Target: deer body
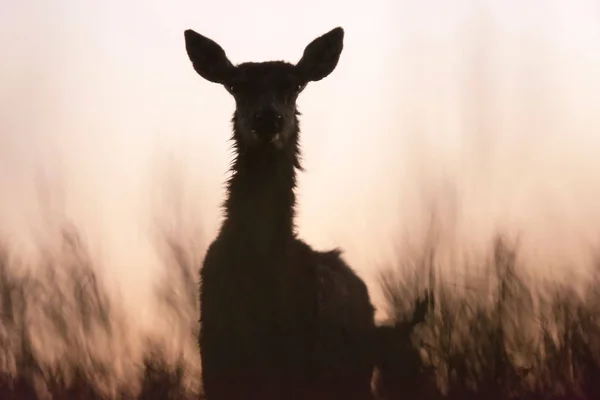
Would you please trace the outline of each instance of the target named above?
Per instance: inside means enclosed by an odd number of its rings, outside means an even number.
[[[371,399],[370,385],[373,363],[374,312],[366,286],[342,259],[339,250],[324,252],[316,251],[298,238],[294,227],[296,172],[300,167],[299,128],[296,98],[309,81],[318,81],[331,73],[337,64],[342,49],[343,29],[337,28],[308,44],[301,60],[295,65],[283,62],[245,63],[235,66],[229,61],[221,47],[211,40],[190,30],[185,32],[187,52],[196,71],[207,80],[224,85],[237,101],[233,121],[233,138],[236,156],[232,166],[232,176],[228,182],[224,221],[217,237],[208,249],[200,275],[201,328],[199,340],[205,394],[208,400],[263,399]]]

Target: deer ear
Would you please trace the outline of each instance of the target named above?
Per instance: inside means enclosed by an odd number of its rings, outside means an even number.
[[[329,32],[313,40],[305,49],[302,57],[296,66],[300,75],[307,81],[318,81],[329,75],[336,67],[343,48],[344,31],[341,27],[337,27]]]
[[[188,28],[184,33],[187,54],[196,72],[205,79],[215,83],[226,84],[229,80],[235,68],[228,59],[225,52],[222,47],[212,40]]]

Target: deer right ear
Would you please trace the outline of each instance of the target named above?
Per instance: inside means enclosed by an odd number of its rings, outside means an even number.
[[[222,47],[212,40],[190,29],[184,32],[187,54],[196,72],[205,79],[212,82],[222,84],[227,84],[235,67],[232,64],[228,59],[225,52]]]
[[[343,49],[344,30],[340,27],[338,27],[313,40],[305,49],[302,57],[296,66],[300,74],[305,81],[318,81],[328,76],[336,67]]]

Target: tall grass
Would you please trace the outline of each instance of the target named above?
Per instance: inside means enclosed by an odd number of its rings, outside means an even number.
[[[200,386],[191,384],[190,372],[197,376],[198,372],[190,371],[182,353],[175,357],[164,349],[160,342],[146,336],[134,339],[146,352],[140,357],[126,348],[132,343],[124,340],[130,327],[124,311],[114,299],[109,298],[105,286],[76,230],[65,226],[61,233],[59,251],[42,251],[42,263],[31,268],[14,259],[4,246],[0,246],[0,392],[1,399],[176,399],[198,398]],[[190,310],[196,310],[196,293],[191,293],[190,282],[196,282],[189,274],[190,266],[184,263],[183,248],[167,241],[166,248],[177,257],[171,260],[174,271],[159,289],[159,301],[179,312],[175,315],[180,318]],[[189,329],[186,333],[190,343],[196,343],[193,339],[193,324],[187,319]],[[184,298],[175,296],[184,288]]]
[[[534,284],[519,259],[518,245],[499,236],[491,246],[488,257],[478,262],[485,279],[466,278],[460,285],[443,278],[434,246],[426,246],[419,256],[382,271],[381,283],[391,320],[379,331],[380,368],[376,371],[374,386],[379,399],[600,399],[600,267],[591,278],[585,290],[576,292],[572,285],[548,281]],[[6,247],[0,246],[0,399],[188,399],[201,397],[200,374],[189,361],[189,357],[198,357],[196,344],[198,303],[195,273],[201,258],[193,245],[170,231],[156,243],[169,269],[157,290],[158,301],[182,328],[174,341],[183,342],[175,353],[158,340],[148,337],[139,338],[144,351],[140,357],[127,348],[132,342],[122,342],[130,328],[127,317],[117,301],[107,295],[106,285],[77,231],[68,225],[61,230],[59,251],[41,251],[41,263],[32,269],[13,257]]]
[[[380,278],[391,316],[383,342],[389,352],[376,379],[376,389],[382,399],[444,398],[457,399],[600,399],[600,298],[598,272],[590,279],[583,293],[578,293],[571,284],[552,282],[534,282],[526,276],[524,268],[519,261],[518,245],[500,236],[495,239],[487,260],[481,261],[486,280],[467,278],[460,286],[437,277],[435,248],[423,253],[418,261],[386,270]]]

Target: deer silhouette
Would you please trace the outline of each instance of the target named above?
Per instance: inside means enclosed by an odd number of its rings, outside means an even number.
[[[298,238],[294,224],[296,172],[301,169],[297,99],[307,84],[327,77],[337,66],[343,46],[344,30],[338,27],[312,41],[296,64],[280,61],[232,63],[220,45],[190,29],[185,31],[186,50],[195,71],[206,80],[222,85],[235,99],[236,107],[233,117],[233,141],[235,153],[224,204],[224,220],[216,238],[209,247],[200,274],[201,325],[199,339],[204,390],[207,400],[240,399],[372,399],[370,384],[374,365],[373,339],[375,335],[374,312],[366,285],[343,260],[339,250],[317,251]]]

